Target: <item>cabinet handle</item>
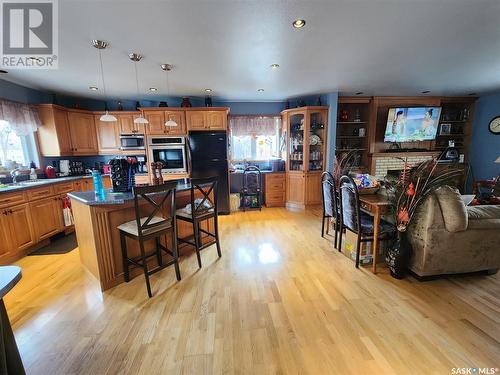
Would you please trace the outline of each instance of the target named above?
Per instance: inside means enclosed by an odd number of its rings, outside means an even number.
[[[7,209],[6,211],[5,209],[3,212],[4,215],[7,215],[8,213]]]

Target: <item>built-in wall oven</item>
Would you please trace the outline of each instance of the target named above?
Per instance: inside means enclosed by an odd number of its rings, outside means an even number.
[[[150,162],[162,162],[162,173],[169,173],[178,174],[187,172],[186,146],[185,137],[180,137],[152,136],[148,137],[149,159]]]

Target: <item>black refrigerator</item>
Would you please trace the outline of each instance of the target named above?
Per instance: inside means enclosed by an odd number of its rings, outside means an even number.
[[[218,213],[223,214],[229,214],[230,210],[229,201],[229,187],[228,164],[227,156],[228,152],[228,148],[227,135],[225,131],[199,131],[195,132],[189,132],[189,146],[191,178],[218,176]]]

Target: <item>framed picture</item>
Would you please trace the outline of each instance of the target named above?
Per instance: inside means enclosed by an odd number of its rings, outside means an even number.
[[[446,124],[444,123],[440,125],[440,130],[439,134],[442,135],[450,135],[451,133],[451,124]]]

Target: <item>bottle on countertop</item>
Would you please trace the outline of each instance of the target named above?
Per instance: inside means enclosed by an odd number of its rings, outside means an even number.
[[[37,180],[37,176],[36,169],[32,167],[30,170],[30,180]]]
[[[105,195],[105,193],[101,173],[97,170],[93,169],[92,174],[94,189],[96,196],[101,199],[104,199]]]

